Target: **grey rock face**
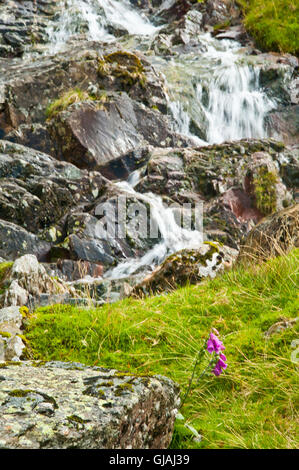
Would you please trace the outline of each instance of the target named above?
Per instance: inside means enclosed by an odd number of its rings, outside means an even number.
[[[210,240],[218,241],[237,249],[241,238],[245,234],[269,211],[273,212],[293,203],[296,198],[299,165],[298,150],[286,148],[283,144],[273,140],[250,140],[214,145],[197,149],[154,149],[147,165],[144,177],[135,188],[139,192],[152,191],[164,197],[166,201],[182,203],[189,202],[196,203],[202,201],[204,205],[204,232]],[[264,203],[269,197],[269,204]]]
[[[13,366],[5,365],[1,369],[0,394],[0,448],[61,449],[71,448],[90,449],[153,448],[158,449],[167,448],[172,436],[174,421],[179,403],[179,388],[170,380],[161,376],[136,376],[98,367],[86,367],[77,363],[67,363],[51,362],[44,364],[25,362]]]
[[[37,42],[45,42],[47,38],[46,32],[47,20],[54,14],[57,2],[50,0],[39,0],[38,2],[33,0],[22,0],[15,1],[0,0],[0,56],[9,57],[21,56],[25,50],[32,46]]]

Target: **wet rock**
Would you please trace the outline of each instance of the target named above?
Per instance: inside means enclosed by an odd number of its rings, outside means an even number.
[[[86,168],[90,170],[98,170],[107,177],[112,179],[127,178],[130,173],[146,161],[147,154],[146,145],[172,146],[176,145],[180,139],[172,132],[166,118],[157,111],[150,110],[143,105],[133,101],[124,92],[121,95],[105,96],[105,101],[84,102],[71,105],[67,110],[60,113],[51,120],[49,127],[52,138],[56,143],[58,158],[71,162],[80,168]]]
[[[6,57],[17,57],[22,55],[25,51],[34,46],[37,42],[41,43],[47,40],[46,28],[48,24],[48,18],[53,15],[57,6],[57,2],[49,0],[40,0],[37,2],[33,0],[25,0],[11,1],[2,0],[0,3],[0,55]]]
[[[158,35],[154,39],[151,48],[158,53],[164,55],[171,55],[175,53],[175,49],[172,49],[172,46],[183,45],[198,45],[200,42],[200,34],[202,34],[202,15],[199,11],[191,10],[183,16],[180,20],[166,25],[161,29]]]
[[[275,256],[282,255],[294,247],[299,247],[299,204],[296,205],[273,214],[263,219],[251,230],[246,238],[242,242],[240,249],[240,253],[238,258],[238,262],[247,262],[254,261],[257,259],[267,259]]]
[[[167,448],[171,440],[175,417],[179,403],[179,389],[170,379],[160,376],[148,376],[140,377],[98,367],[87,367],[77,363],[68,363],[50,362],[42,364],[27,361],[17,366],[6,365],[1,370],[0,400],[1,404],[0,423],[0,442],[2,448],[46,448],[50,449],[67,448],[106,448],[110,449],[117,448]]]
[[[138,297],[151,294],[159,293],[175,289],[186,284],[196,284],[206,277],[215,277],[216,273],[225,267],[230,267],[237,255],[238,251],[209,242],[203,244],[202,247],[196,250],[183,250],[171,255],[145,279],[141,283],[136,285],[131,292],[131,295]]]
[[[275,137],[277,135],[282,136],[284,142],[288,145],[296,145],[299,140],[299,104],[285,107],[272,112],[268,114],[267,119],[267,126],[270,134]]]
[[[52,260],[63,257],[75,260],[83,260],[93,263],[101,263],[105,269],[114,265],[122,259],[142,256],[160,240],[159,234],[155,239],[150,237],[150,208],[148,203],[143,200],[141,195],[131,193],[112,184],[103,195],[97,199],[96,203],[91,206],[89,213],[78,213],[74,212],[67,218],[66,225],[67,231],[71,233],[60,243],[53,247],[49,253]],[[137,230],[140,222],[143,228]],[[135,214],[140,211],[139,217]]]
[[[260,66],[260,74],[259,78],[260,84],[271,99],[275,100],[276,108],[278,103],[281,106],[288,106],[292,104],[298,104],[298,75],[297,71],[299,63],[298,58],[289,54],[285,54],[281,55],[276,53],[262,53],[253,58],[252,58],[254,65]]]

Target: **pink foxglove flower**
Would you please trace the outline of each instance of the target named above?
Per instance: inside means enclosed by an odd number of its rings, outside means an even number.
[[[212,333],[210,333],[210,336],[207,342],[207,350],[211,355],[214,351],[216,354],[220,354],[218,353],[226,348],[224,346],[222,342],[222,341],[219,340],[217,336]]]

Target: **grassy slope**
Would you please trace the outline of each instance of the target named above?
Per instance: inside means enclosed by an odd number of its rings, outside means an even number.
[[[288,52],[294,54],[299,55],[299,7],[298,0],[236,0],[243,8],[245,17],[244,22],[247,29],[253,36],[256,40],[258,44],[262,49],[280,52]]]
[[[270,339],[265,339],[264,332],[281,318],[292,318],[298,316],[299,306],[298,290],[299,280],[299,248],[285,257],[278,258],[259,267],[252,267],[248,270],[235,270],[196,286],[182,288],[170,294],[141,300],[126,299],[113,305],[106,305],[95,310],[87,310],[66,306],[53,306],[37,310],[28,325],[26,334],[33,358],[78,361],[88,364],[106,366],[139,373],[159,373],[170,377],[179,383],[183,392],[187,387],[196,353],[212,326],[218,329],[225,344],[229,368],[218,379],[211,374],[192,386],[192,390],[181,412],[187,419],[203,436],[202,443],[196,444],[178,434],[174,447],[237,448],[294,448],[299,445],[296,441],[296,398],[298,407],[298,367],[291,360],[291,341],[298,337],[298,325],[273,335]]]

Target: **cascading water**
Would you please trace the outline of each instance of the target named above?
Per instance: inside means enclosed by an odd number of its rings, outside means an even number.
[[[109,26],[126,30],[129,34],[146,35],[152,35],[157,29],[148,20],[132,8],[127,0],[65,0],[61,6],[61,11],[49,27],[47,32],[51,45],[51,51],[56,52],[63,48],[66,42],[73,36],[84,32],[89,40],[100,41],[112,41],[116,39],[109,31]]]
[[[134,186],[138,183],[138,171],[129,178],[128,182],[115,183],[119,188],[132,195],[137,195],[139,200],[142,200],[150,205],[151,211],[151,216],[160,233],[161,239],[151,250],[138,260],[134,259],[121,263],[104,276],[113,279],[119,279],[132,274],[142,267],[153,267],[160,264],[169,254],[176,252],[182,249],[194,248],[198,248],[202,245],[203,239],[203,235],[201,231],[195,230],[189,230],[178,225],[173,208],[164,206],[161,196],[150,193],[141,195],[134,190]]]
[[[164,63],[160,61],[158,65],[160,69],[165,75],[169,85],[170,111],[174,118],[178,131],[189,137],[194,137],[194,131],[202,146],[204,145],[245,138],[261,138],[266,137],[265,118],[268,112],[275,107],[275,102],[269,98],[260,87],[259,78],[260,68],[248,62],[239,52],[241,45],[235,41],[227,40],[219,41],[207,33],[202,35],[201,42],[202,46],[205,50],[197,56],[192,53]],[[185,93],[180,91],[185,89]]]
[[[186,136],[197,146],[252,137],[261,138],[265,136],[264,120],[267,113],[276,105],[268,98],[259,85],[259,69],[249,62],[241,51],[241,46],[237,41],[215,39],[208,33],[202,33],[200,46],[197,51],[168,58],[151,55],[147,57],[159,71],[165,76],[169,95],[169,110],[173,118],[173,125],[176,131]],[[145,37],[145,51],[151,44],[158,29],[132,7],[127,0],[64,0],[62,9],[48,29],[48,35],[50,42],[49,52],[63,51],[64,44],[73,36],[83,33],[88,39],[98,41],[112,41],[116,39],[113,35],[113,31],[120,29],[128,31],[128,34]],[[141,195],[135,192],[134,187],[138,183],[139,173],[135,172],[127,182],[117,183],[118,188],[136,196],[151,206],[151,215],[159,228],[161,236],[154,247],[140,259],[126,260],[104,275],[113,279],[126,277],[143,267],[153,267],[163,261],[166,256],[184,248],[198,248],[202,243],[202,232],[185,229],[176,223],[174,211],[164,206],[161,197],[150,193]]]

